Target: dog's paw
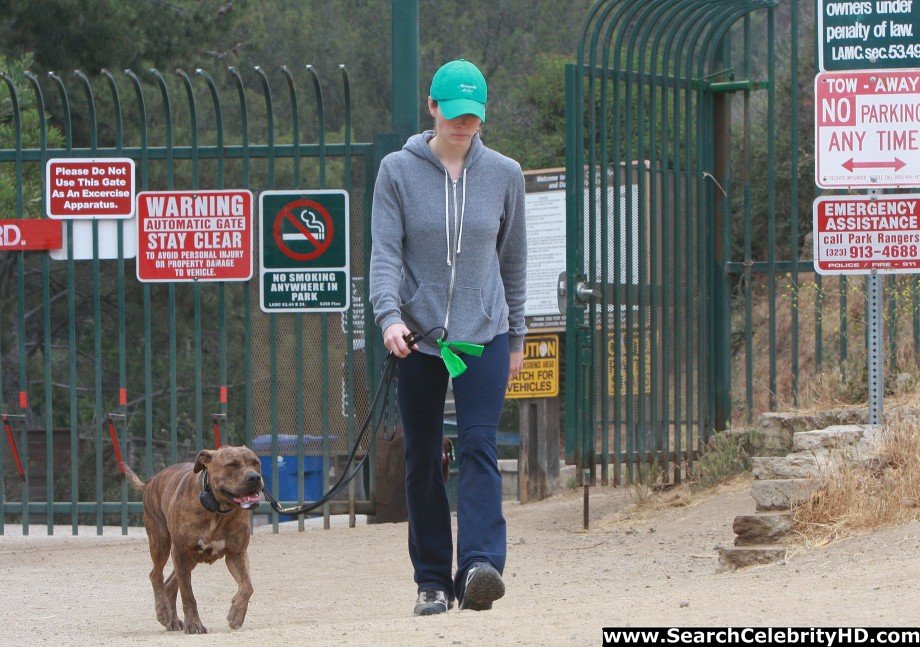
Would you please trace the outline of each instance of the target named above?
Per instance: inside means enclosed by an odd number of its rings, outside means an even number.
[[[232,609],[228,615],[227,619],[229,626],[233,629],[239,629],[243,625],[246,613],[245,610],[239,611]]]
[[[168,631],[181,631],[184,627],[183,623],[173,612],[172,614],[166,611],[161,612],[158,608],[157,613],[157,619]]]
[[[190,634],[205,634],[209,632],[207,630],[204,626],[200,620],[190,621],[192,620],[186,620],[185,633]]]

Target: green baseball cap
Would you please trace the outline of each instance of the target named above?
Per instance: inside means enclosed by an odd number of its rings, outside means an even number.
[[[478,68],[464,59],[458,59],[442,66],[433,77],[429,94],[433,100],[437,101],[445,118],[453,119],[465,114],[473,114],[485,122],[485,106],[487,99],[487,85],[484,77]]]

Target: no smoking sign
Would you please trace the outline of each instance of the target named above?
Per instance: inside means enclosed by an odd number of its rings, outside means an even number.
[[[260,239],[262,243],[262,252],[260,256],[260,279],[261,307],[264,312],[340,312],[348,309],[350,293],[349,240],[349,198],[345,190],[317,190],[303,192],[281,191],[265,191],[260,196]]]

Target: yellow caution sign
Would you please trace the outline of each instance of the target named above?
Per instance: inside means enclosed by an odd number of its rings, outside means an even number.
[[[559,392],[559,335],[527,335],[524,341],[524,360],[522,370],[517,377],[510,381],[507,388],[506,398],[511,399],[557,397]]]

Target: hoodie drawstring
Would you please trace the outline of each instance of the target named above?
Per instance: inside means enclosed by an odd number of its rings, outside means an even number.
[[[462,196],[462,200],[460,212],[460,216],[459,235],[458,233],[456,252],[458,256],[461,252],[461,247],[463,228],[463,224],[465,212],[466,193],[467,183],[467,171],[464,167],[462,181],[463,181]]]
[[[444,175],[445,215],[445,233],[447,245],[447,265],[452,266],[453,261],[457,255],[461,253],[461,248],[466,197],[467,177],[467,172],[464,167],[462,177],[463,186],[462,191],[462,200],[459,206],[459,222],[457,228],[457,238],[455,251],[451,247],[450,214],[450,181],[449,172],[445,169]],[[456,196],[455,193],[455,215],[457,211]]]
[[[444,186],[445,208],[445,229],[447,261],[447,265],[451,266],[451,247],[450,243],[451,241],[449,223],[449,173],[445,168],[444,173]]]

